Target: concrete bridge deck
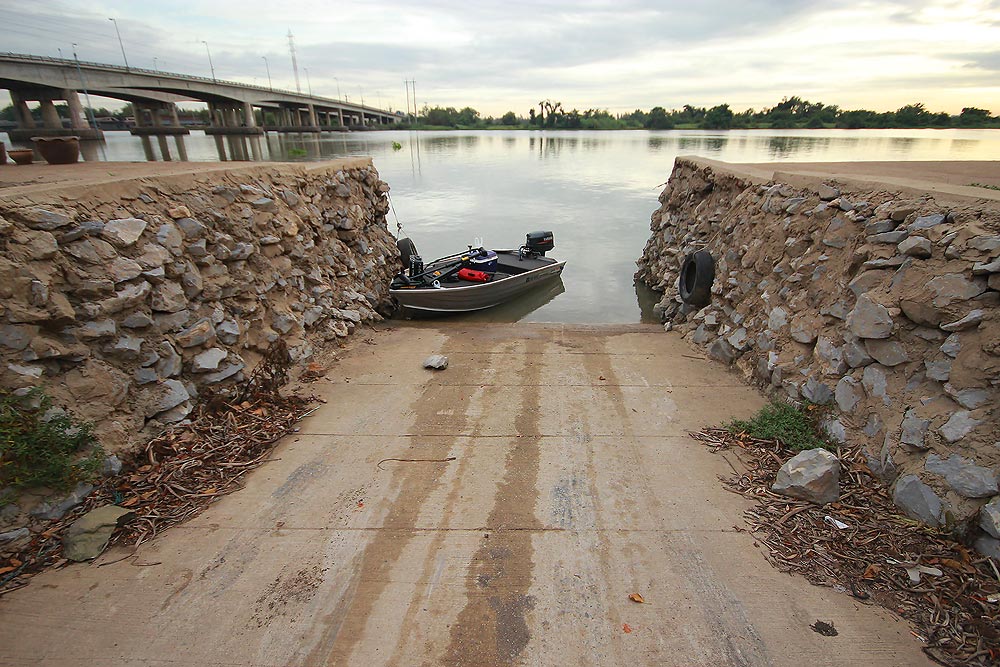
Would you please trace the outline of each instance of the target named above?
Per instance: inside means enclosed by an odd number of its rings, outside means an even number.
[[[726,462],[686,436],[688,431],[752,413],[764,399],[720,366],[696,357],[681,339],[658,328],[444,323],[424,326],[398,325],[359,341],[312,390],[328,401],[274,452],[274,460],[252,474],[245,490],[225,498],[196,519],[139,548],[137,567],[109,552],[98,563],[49,572],[0,600],[0,665],[497,665],[858,665],[928,665],[906,625],[880,609],[771,569],[746,533],[736,531],[745,500],[723,490],[716,477],[730,473]],[[451,356],[451,368],[437,374],[420,368],[425,355],[438,352]],[[822,637],[808,627],[818,619],[834,622],[840,636]],[[442,462],[377,462],[389,458],[449,459]],[[642,593],[648,605],[628,601],[632,592]]]

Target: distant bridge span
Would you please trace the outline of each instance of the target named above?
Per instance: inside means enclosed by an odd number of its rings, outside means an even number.
[[[252,135],[269,130],[287,132],[317,132],[348,127],[399,123],[401,115],[376,108],[301,93],[203,77],[106,64],[3,52],[0,56],[0,87],[9,90],[16,112],[18,129],[9,131],[12,140],[24,140],[31,136],[73,134],[86,138],[99,138],[100,130],[89,126],[78,93],[85,89],[91,94],[130,102],[135,106],[136,134],[182,134],[188,131],[179,124],[176,102],[197,101],[208,103],[212,126],[206,130],[209,134]],[[65,99],[70,109],[70,128],[65,129],[53,103]],[[27,101],[40,101],[43,126],[37,125],[27,106]]]

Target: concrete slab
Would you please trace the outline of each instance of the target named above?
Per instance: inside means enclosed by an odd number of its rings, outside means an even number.
[[[876,608],[771,569],[747,534],[735,531],[745,500],[723,490],[716,479],[730,471],[724,459],[687,438],[685,431],[751,414],[764,400],[720,365],[693,358],[682,339],[655,328],[487,325],[397,327],[359,343],[331,368],[328,381],[311,384],[328,402],[277,448],[270,463],[251,474],[244,490],[223,499],[195,520],[140,548],[134,559],[111,563],[123,553],[105,555],[100,563],[49,572],[0,600],[0,665],[564,665],[917,665],[928,664],[905,624]],[[420,363],[430,353],[448,354],[453,364],[444,372],[425,371]],[[842,634],[830,639],[810,631],[810,622],[832,621]],[[628,601],[632,592],[642,593],[649,605]]]

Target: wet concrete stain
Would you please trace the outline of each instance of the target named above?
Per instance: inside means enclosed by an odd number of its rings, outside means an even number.
[[[426,470],[419,467],[401,467],[394,470],[393,485],[387,496],[394,498],[382,523],[382,528],[349,566],[354,575],[332,611],[318,620],[321,636],[304,660],[305,664],[330,666],[345,664],[363,637],[366,624],[379,598],[389,583],[390,572],[411,540],[423,505],[441,483],[440,476],[428,476]],[[421,450],[422,458],[445,458],[457,442],[457,434],[467,433],[468,421],[463,409],[454,414],[440,414],[450,395],[440,383],[427,384],[416,403],[412,433],[444,432],[452,435],[436,436],[424,443]],[[478,382],[483,372],[479,369],[468,369],[469,382]],[[451,351],[446,342],[440,354],[447,354]]]
[[[543,527],[534,512],[538,494],[537,484],[540,459],[539,422],[540,392],[539,381],[544,341],[533,339],[526,342],[526,362],[522,375],[521,405],[515,421],[516,434],[505,462],[505,471],[486,525],[491,530],[481,538],[482,544],[471,560],[466,586],[467,603],[451,628],[451,639],[443,660],[447,665],[510,665],[515,663],[528,645],[531,635],[527,616],[536,603],[528,594],[534,566],[533,559],[532,530]]]
[[[707,636],[698,638],[711,646],[714,654],[710,661],[692,664],[724,664],[736,667],[761,667],[772,664],[763,642],[739,600],[723,586],[687,533],[682,531],[661,531],[658,545],[671,556],[670,560],[688,583],[695,597],[701,601],[705,625],[711,629]],[[620,382],[611,364],[611,356],[604,354],[591,356],[585,362],[591,372],[607,379],[607,399],[625,430],[623,442],[632,443],[628,449],[619,454],[632,460],[625,468],[632,471],[630,477],[622,482],[634,491],[635,497],[643,499],[649,506],[640,508],[636,503],[635,511],[649,516],[664,517],[665,512],[652,489],[652,484],[642,464],[642,457],[636,448],[631,425],[634,417],[629,413],[628,402],[620,387]],[[605,338],[602,344],[607,346],[609,339]]]

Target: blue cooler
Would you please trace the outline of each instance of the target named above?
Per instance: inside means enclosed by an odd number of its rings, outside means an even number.
[[[469,258],[468,268],[484,272],[488,274],[492,275],[496,272],[498,260],[497,255],[494,251],[489,250],[485,250]]]

